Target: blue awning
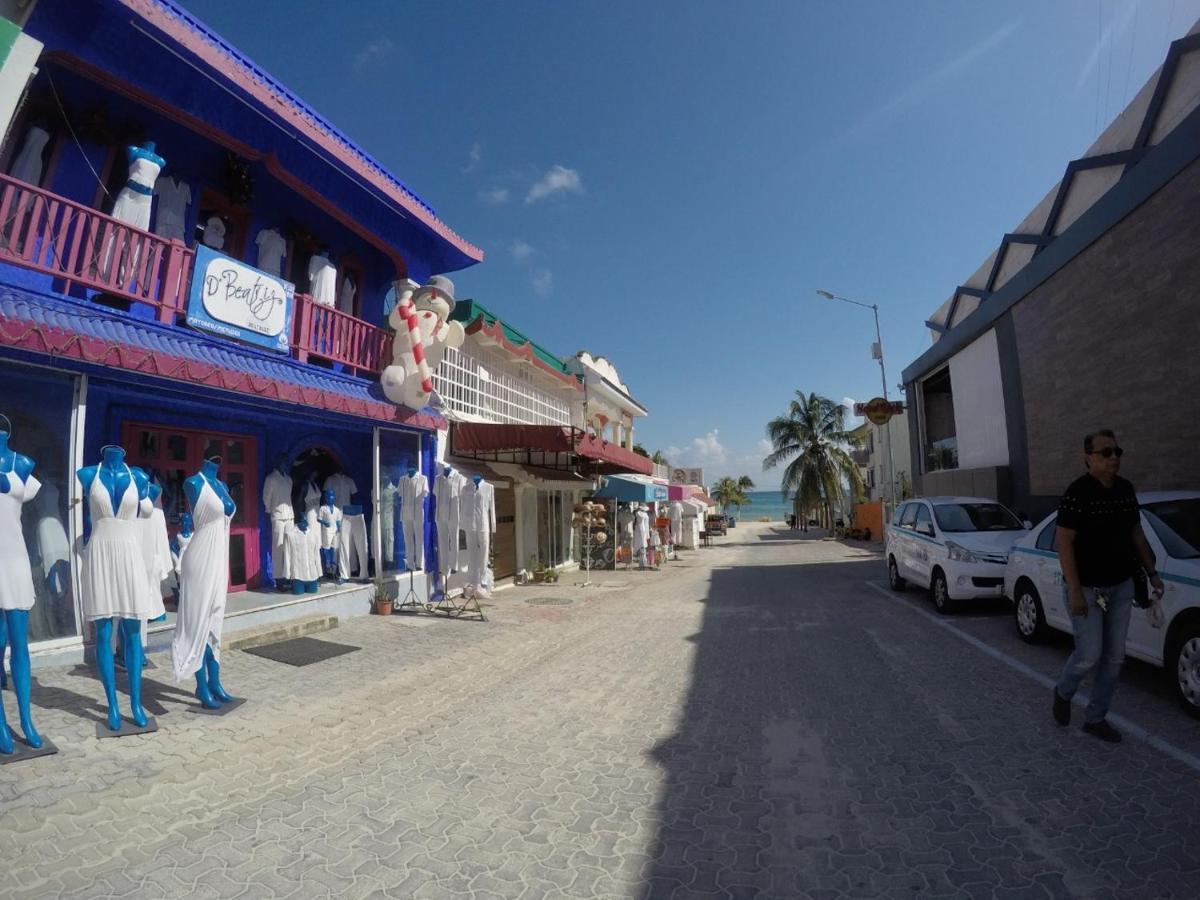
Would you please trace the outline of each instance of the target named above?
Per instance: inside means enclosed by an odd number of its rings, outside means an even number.
[[[593,497],[615,499],[621,502],[664,502],[668,500],[668,485],[659,484],[643,476],[613,475],[603,478],[601,488],[594,493]]]

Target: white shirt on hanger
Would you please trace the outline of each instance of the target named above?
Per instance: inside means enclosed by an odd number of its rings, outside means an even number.
[[[425,475],[418,471],[414,476],[405,475],[399,479],[398,485],[401,505],[400,512],[402,519],[411,519],[423,514],[423,501],[429,495],[428,481]]]
[[[355,299],[357,291],[355,283],[351,277],[347,275],[343,280],[340,289],[338,301],[338,308],[345,313],[353,315],[355,312]]]

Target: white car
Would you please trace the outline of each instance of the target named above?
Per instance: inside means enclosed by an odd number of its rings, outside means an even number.
[[[908,501],[900,506],[887,530],[886,553],[890,587],[901,592],[910,582],[928,589],[937,610],[945,614],[951,613],[961,600],[1003,597],[1005,567],[1014,542],[1027,534],[1027,527],[1012,512],[995,500],[973,497],[931,497]]]
[[[1158,571],[1165,584],[1163,628],[1153,628],[1146,610],[1133,609],[1126,647],[1127,654],[1165,669],[1181,702],[1191,714],[1200,717],[1200,492],[1155,492],[1138,494],[1143,529],[1156,558]],[[1056,513],[1043,520],[1029,535],[1017,542],[1010,557],[1005,578],[1006,595],[1014,599],[1015,623],[1020,637],[1031,644],[1048,638],[1051,629],[1071,634],[1072,629],[1055,542]]]

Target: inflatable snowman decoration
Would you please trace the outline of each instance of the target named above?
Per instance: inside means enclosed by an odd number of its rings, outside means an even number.
[[[418,287],[411,281],[398,281],[396,285],[397,303],[389,316],[389,324],[396,332],[393,344],[393,362],[382,371],[381,384],[384,393],[392,402],[417,410],[429,404],[433,391],[432,373],[442,361],[446,347],[458,348],[464,343],[465,333],[461,323],[447,321],[455,303],[453,282],[443,276],[432,276],[425,285]]]

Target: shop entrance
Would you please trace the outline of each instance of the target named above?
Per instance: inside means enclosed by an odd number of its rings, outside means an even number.
[[[249,436],[173,428],[146,423],[128,422],[123,426],[122,437],[129,465],[141,467],[163,487],[162,504],[169,532],[173,537],[179,530],[180,515],[188,509],[183,487],[185,481],[199,470],[203,460],[212,456],[222,456],[220,475],[237,507],[230,529],[229,592],[238,592],[258,583],[260,570],[258,509],[260,504],[257,480],[257,441]]]
[[[320,505],[320,495],[326,479],[334,473],[343,471],[343,467],[335,456],[327,449],[319,446],[313,446],[299,453],[293,463],[291,474],[293,485],[293,509],[298,513]],[[315,489],[315,498],[310,488]]]

